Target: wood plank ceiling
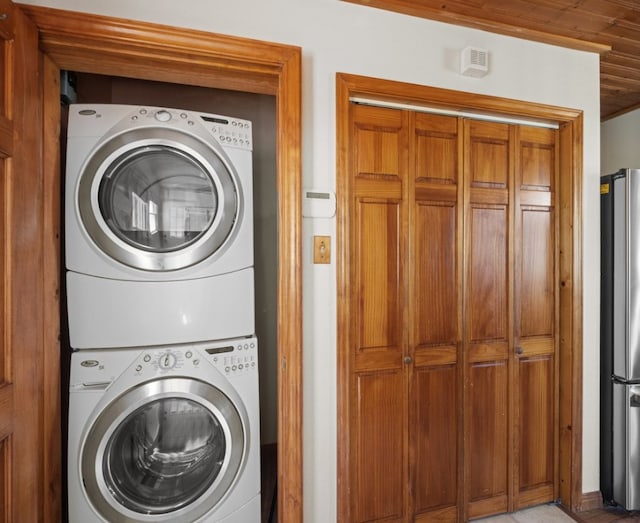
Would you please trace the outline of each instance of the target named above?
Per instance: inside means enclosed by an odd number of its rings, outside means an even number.
[[[601,120],[605,120],[640,107],[640,0],[420,0],[345,0],[351,2],[445,22],[557,45],[600,53]]]

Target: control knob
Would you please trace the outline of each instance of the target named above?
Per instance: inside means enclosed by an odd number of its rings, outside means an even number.
[[[166,122],[170,121],[172,117],[170,112],[165,110],[160,110],[155,113],[155,117],[158,121],[162,122]]]
[[[159,367],[164,370],[169,370],[175,367],[177,360],[176,356],[172,353],[168,352],[160,356],[159,363]]]

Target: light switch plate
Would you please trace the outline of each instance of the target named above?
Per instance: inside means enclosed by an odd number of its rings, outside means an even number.
[[[331,236],[314,236],[313,251],[313,264],[329,264],[331,261]]]

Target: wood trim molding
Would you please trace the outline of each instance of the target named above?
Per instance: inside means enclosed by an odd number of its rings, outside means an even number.
[[[21,4],[22,8],[39,28],[41,48],[59,65],[74,71],[107,74],[114,70],[127,77],[267,94],[276,94],[280,85],[280,71],[302,51],[297,47],[210,33],[202,31],[180,29],[162,25],[27,5]],[[101,60],[92,59],[97,54]],[[171,69],[166,67],[171,62]]]
[[[43,369],[57,369],[60,365],[60,310],[61,238],[61,204],[60,191],[61,183],[59,135],[60,109],[59,92],[59,69],[46,57],[42,62],[42,73],[46,82],[51,82],[57,89],[43,92],[43,120],[45,133],[52,133],[44,137],[43,158],[43,166],[51,166],[47,175],[43,177],[43,229],[42,233],[43,257],[43,343],[45,348],[43,356]],[[62,399],[59,374],[45,371],[43,375],[44,407],[44,461],[43,466],[45,471],[63,471],[60,449],[62,445],[60,426],[62,407]],[[61,494],[63,490],[58,477],[48,472],[43,479],[45,523],[56,523],[56,516],[60,514],[62,505]]]
[[[44,180],[41,129],[43,125],[40,85],[37,80],[41,71],[38,56],[37,29],[30,21],[15,8],[14,63],[7,72],[13,75],[11,96],[14,145],[11,165],[4,175],[8,176],[3,210],[6,214],[5,264],[6,291],[4,315],[11,370],[9,376],[13,389],[12,435],[6,442],[11,456],[8,462],[10,479],[5,476],[9,501],[0,512],[8,512],[9,521],[44,521],[45,477],[50,471],[44,471],[45,427],[48,414],[44,412],[44,383],[46,345],[44,334],[45,327],[44,246],[42,242],[42,232],[45,226]]]
[[[349,181],[349,155],[346,147],[349,129],[349,97],[360,97],[468,111],[477,111],[518,118],[532,118],[560,123],[561,178],[557,206],[560,217],[559,235],[560,249],[560,340],[560,447],[559,451],[560,493],[563,505],[573,510],[580,506],[582,499],[582,371],[583,363],[582,340],[582,242],[583,116],[580,110],[521,101],[360,76],[338,73],[336,78],[337,174],[336,180],[338,204],[337,223],[337,277],[338,447],[338,520],[346,521],[350,520],[349,507],[349,466],[347,421],[351,415],[349,402],[348,353],[349,341],[352,337],[348,296],[350,280],[348,257],[348,218],[343,210],[348,209]]]
[[[578,118],[583,112],[574,109],[496,97],[474,93],[463,93],[459,91],[451,90],[381,79],[377,79],[342,73],[338,73],[340,80],[345,83],[350,97],[369,97],[376,100],[388,101],[463,111],[478,111],[507,117],[528,118],[560,123],[571,122]]]
[[[278,431],[278,521],[295,523],[303,520],[302,457],[302,287],[301,224],[301,49],[297,47],[154,24],[22,4],[21,8],[35,23],[39,30],[40,48],[57,68],[93,73],[274,95],[277,99],[277,173],[279,236],[278,255],[278,394],[279,408]],[[53,129],[47,128],[44,133],[54,133]],[[47,240],[48,249],[53,249],[51,242]],[[52,373],[60,369],[48,369]]]
[[[533,41],[579,50],[604,54],[612,50],[610,45],[578,39],[510,25],[504,23],[476,18],[453,12],[446,9],[436,9],[426,6],[415,0],[342,0],[352,3],[386,10],[451,24]]]
[[[568,491],[563,498],[571,501],[567,504],[572,510],[578,507],[582,499],[582,483],[583,365],[583,270],[582,213],[583,191],[583,116],[580,112],[573,121],[565,123],[561,130],[561,171],[567,175],[562,177],[559,194],[560,220],[560,239],[562,255],[560,261],[561,287],[560,291],[561,315],[560,331],[561,349],[560,373],[561,387],[561,459],[570,460],[566,467],[561,467],[561,483]]]
[[[346,148],[349,141],[349,110],[350,84],[343,80],[343,75],[338,74],[336,78],[336,145],[337,149],[336,192],[337,205],[336,222],[336,262],[337,294],[336,298],[337,308],[337,480],[337,520],[346,522],[351,521],[351,463],[352,457],[350,453],[352,407],[349,400],[351,387],[350,354],[351,340],[353,336],[351,319],[353,312],[350,303],[350,289],[348,283],[352,281],[348,252],[351,252],[348,215],[345,211],[350,206],[351,185],[349,163],[349,154]]]

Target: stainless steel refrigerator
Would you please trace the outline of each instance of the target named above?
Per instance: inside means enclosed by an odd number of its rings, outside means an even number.
[[[601,450],[600,457],[601,489],[605,503],[621,505],[628,510],[640,510],[640,169],[623,169],[601,178],[601,395]]]

